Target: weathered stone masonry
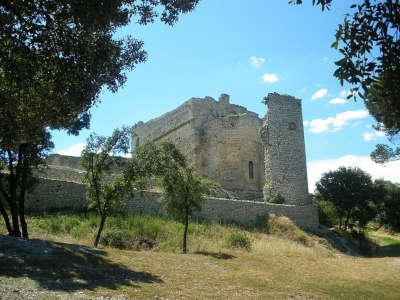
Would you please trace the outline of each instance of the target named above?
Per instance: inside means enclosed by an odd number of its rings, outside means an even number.
[[[266,96],[266,103],[268,107],[268,111],[261,130],[261,137],[265,147],[265,185],[263,190],[265,200],[274,193],[280,193],[285,199],[285,203],[301,205],[307,203],[308,199],[308,192],[305,149],[301,104],[301,100],[294,97],[273,93]]]
[[[241,106],[230,104],[228,95],[222,94],[217,102],[211,97],[190,99],[176,109],[146,123],[140,122],[135,126],[133,140],[134,147],[150,140],[155,142],[168,140],[174,143],[189,159],[201,175],[217,181],[225,188],[232,191],[241,199],[262,199],[262,189],[264,182],[264,161],[263,148],[259,133],[262,121],[255,112],[251,112]]]
[[[250,224],[255,222],[258,217],[263,217],[270,213],[287,216],[300,226],[307,228],[315,228],[318,224],[318,214],[316,208],[312,206],[282,205],[242,200],[235,200],[220,198],[208,197],[208,198],[201,211],[197,216],[206,219],[227,222],[233,221],[244,224]],[[26,207],[28,211],[35,212],[46,212],[66,210],[79,211],[86,211],[88,206],[86,199],[86,190],[84,185],[77,183],[58,180],[41,179],[39,184],[33,193],[29,194],[26,201]],[[156,215],[162,215],[165,213],[160,193],[150,192],[142,196],[137,195],[133,198],[126,199],[123,210],[127,212],[132,212]]]
[[[267,96],[268,111],[264,122],[254,113],[241,106],[229,104],[229,95],[222,94],[218,102],[210,97],[190,99],[176,109],[146,123],[140,122],[136,125],[134,132],[134,147],[150,140],[157,141],[168,140],[174,142],[192,162],[200,174],[220,182],[225,188],[234,192],[242,199],[256,199],[260,201],[237,200],[209,197],[197,217],[229,222],[233,221],[246,224],[255,222],[258,217],[272,213],[286,216],[302,227],[318,227],[318,212],[314,206],[307,204],[308,195],[303,128],[300,99],[273,93]],[[58,178],[62,180],[42,179],[35,191],[27,197],[27,210],[34,211],[75,210],[87,210],[85,188],[82,184],[71,182],[82,177],[82,171],[74,169],[79,165],[79,160],[68,157],[64,163],[62,156],[57,156],[50,162],[51,166],[47,173],[50,178]],[[159,193],[149,193],[144,197],[126,198],[124,210],[128,212],[136,212],[150,214],[163,214],[164,210]],[[262,189],[266,199],[274,192],[282,194],[285,199],[285,204],[272,204],[262,201]]]

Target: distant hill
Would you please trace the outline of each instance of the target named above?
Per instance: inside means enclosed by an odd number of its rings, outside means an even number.
[[[68,181],[76,182],[81,183],[85,174],[85,172],[80,162],[80,157],[69,156],[57,154],[51,154],[46,160],[47,166],[41,169],[37,172],[37,176],[42,177],[53,179]],[[127,162],[127,159],[122,157],[115,157],[117,168],[116,166],[112,173],[118,173],[119,169]]]
[[[74,169],[83,170],[83,169],[80,163],[80,157],[69,156],[57,154],[51,154],[46,160],[47,165],[52,165],[57,166],[66,167]]]

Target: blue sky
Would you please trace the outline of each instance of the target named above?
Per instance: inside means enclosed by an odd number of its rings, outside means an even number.
[[[126,85],[114,94],[105,90],[101,96],[101,103],[92,109],[91,130],[83,130],[79,136],[69,136],[64,132],[53,132],[55,147],[54,152],[76,155],[91,131],[108,136],[114,129],[122,125],[132,125],[140,120],[146,121],[173,109],[191,97],[211,96],[217,99],[221,93],[230,94],[232,103],[245,106],[263,117],[267,109],[260,101],[268,92],[277,92],[292,95],[303,100],[303,118],[305,122],[305,136],[310,188],[321,173],[341,165],[358,165],[376,177],[383,177],[394,180],[394,171],[399,165],[390,164],[385,167],[375,165],[367,158],[377,142],[385,142],[385,138],[371,128],[374,123],[361,101],[346,100],[345,94],[348,87],[342,87],[333,76],[335,68],[334,62],[339,56],[336,50],[330,48],[337,24],[341,22],[350,5],[348,1],[336,1],[330,11],[321,12],[319,8],[313,7],[310,0],[302,6],[291,6],[284,0],[202,0],[195,11],[182,17],[173,28],[157,22],[145,27],[133,23],[117,34],[128,34],[144,41],[149,60],[129,73]]]

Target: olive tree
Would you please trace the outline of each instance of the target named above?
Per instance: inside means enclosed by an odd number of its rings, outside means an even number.
[[[129,151],[130,143],[130,129],[126,127],[120,129],[116,129],[110,137],[99,136],[95,134],[91,134],[87,141],[86,146],[82,152],[81,162],[86,172],[84,180],[87,188],[87,198],[90,206],[95,208],[100,218],[98,230],[94,242],[94,247],[98,246],[100,238],[107,216],[116,208],[120,207],[124,196],[127,191],[127,186],[126,181],[123,175],[112,174],[113,171],[120,167],[119,162],[115,155],[120,154],[124,154]]]
[[[151,142],[143,145],[136,150],[136,156],[141,165],[149,171],[151,175],[158,179],[158,182],[163,191],[162,200],[169,215],[184,225],[182,248],[183,253],[187,253],[187,240],[189,221],[193,214],[201,210],[203,204],[206,199],[205,195],[209,193],[211,188],[215,193],[218,185],[197,175],[187,161],[186,157],[179,151],[173,143],[169,142],[164,142],[157,144]]]

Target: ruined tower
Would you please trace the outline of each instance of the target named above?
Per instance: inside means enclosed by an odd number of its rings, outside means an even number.
[[[271,195],[279,193],[285,200],[285,204],[306,204],[308,197],[306,162],[304,137],[301,104],[301,100],[287,95],[282,95],[275,93],[269,93],[265,100],[268,110],[260,132],[264,146],[265,164],[265,184],[263,189],[264,199],[268,199]]]

